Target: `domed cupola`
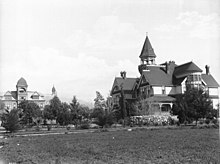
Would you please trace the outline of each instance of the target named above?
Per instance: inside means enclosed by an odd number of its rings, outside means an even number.
[[[17,92],[17,99],[18,101],[27,100],[27,88],[28,86],[26,81],[22,76],[18,81],[16,86]]]
[[[16,87],[28,87],[26,80],[22,77],[18,80]]]

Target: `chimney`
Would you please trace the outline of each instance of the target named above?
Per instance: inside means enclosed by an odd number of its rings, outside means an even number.
[[[210,73],[210,66],[206,65],[205,67],[206,71],[206,74],[209,75]]]
[[[122,78],[125,79],[126,77],[126,71],[121,71],[120,73]]]
[[[166,73],[169,74],[170,72],[170,63],[166,62],[165,64],[166,68]]]

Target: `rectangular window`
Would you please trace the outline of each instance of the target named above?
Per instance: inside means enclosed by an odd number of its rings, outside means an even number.
[[[162,86],[162,94],[166,94],[166,91],[164,86]]]

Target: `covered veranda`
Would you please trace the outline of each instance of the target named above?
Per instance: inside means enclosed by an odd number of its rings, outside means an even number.
[[[167,96],[158,96],[157,95],[150,97],[145,99],[145,100],[149,105],[149,114],[152,115],[170,115],[170,110],[172,109],[173,105],[174,101],[175,103],[175,98],[165,95]]]

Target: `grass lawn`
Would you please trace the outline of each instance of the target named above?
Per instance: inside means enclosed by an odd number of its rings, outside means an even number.
[[[133,131],[123,131],[75,134],[52,135],[46,136],[20,137],[16,137],[0,140],[5,143],[0,150],[0,158],[9,162],[24,163],[68,163],[146,163],[220,163],[219,129],[199,129],[181,128],[179,129],[157,129],[153,130],[145,129],[137,129]]]

